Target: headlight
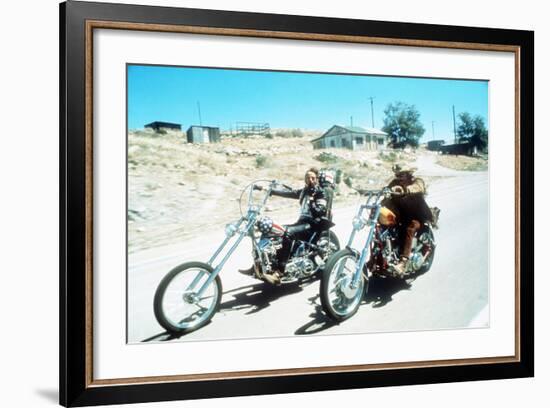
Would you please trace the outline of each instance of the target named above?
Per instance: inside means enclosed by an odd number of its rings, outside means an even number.
[[[238,228],[237,227],[234,223],[230,223],[225,226],[225,233],[227,237],[232,237],[236,233]]]
[[[354,229],[356,230],[360,230],[365,227],[365,223],[362,218],[358,217],[354,217],[352,223]]]

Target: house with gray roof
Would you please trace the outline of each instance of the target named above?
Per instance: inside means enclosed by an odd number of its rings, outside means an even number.
[[[314,149],[343,148],[354,150],[378,150],[386,148],[388,143],[388,134],[378,129],[372,128],[366,128],[355,126],[348,126],[334,125],[321,136],[311,141],[313,145]]]

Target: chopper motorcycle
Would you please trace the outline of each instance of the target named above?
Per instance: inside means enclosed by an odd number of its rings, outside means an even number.
[[[406,279],[416,274],[427,272],[430,268],[434,259],[436,244],[431,223],[424,223],[417,232],[413,240],[412,250],[404,276],[397,274],[392,268],[400,259],[400,248],[399,227],[395,218],[382,204],[385,198],[395,195],[388,187],[381,190],[372,190],[364,192],[366,196],[366,202],[360,206],[357,213],[352,222],[353,228],[347,244],[345,248],[333,254],[328,260],[321,278],[320,293],[322,307],[325,314],[336,321],[344,321],[356,313],[363,297],[367,293],[369,285],[369,279],[374,276],[385,278],[393,278]],[[366,239],[362,248],[354,249],[353,244],[357,234],[366,228]],[[439,208],[433,207],[431,213],[439,215]]]
[[[289,255],[280,279],[280,284],[295,282],[316,275],[322,270],[329,255],[341,249],[338,239],[330,229],[334,224],[327,219],[322,223],[322,228],[309,234],[303,234],[307,226],[279,225],[275,223],[268,217],[262,215],[272,191],[278,188],[291,189],[289,187],[276,181],[257,180],[243,189],[239,201],[241,216],[237,221],[227,224],[225,228],[225,238],[207,262],[187,262],[175,267],[161,280],[154,297],[154,314],[159,324],[170,333],[183,334],[199,329],[209,322],[219,307],[222,295],[222,283],[219,274],[226,263],[245,237],[250,237],[252,244],[252,256],[255,267],[253,277],[268,282],[266,275],[271,274],[277,266],[277,253],[282,248],[284,239],[289,240],[290,246]],[[245,197],[248,199],[245,207],[242,203]],[[221,255],[228,246],[225,255]],[[307,239],[302,238],[307,235]]]

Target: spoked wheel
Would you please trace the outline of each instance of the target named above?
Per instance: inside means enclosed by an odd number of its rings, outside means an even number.
[[[356,254],[347,248],[339,251],[330,257],[327,263],[321,280],[320,291],[321,302],[324,312],[331,318],[337,321],[343,321],[354,315],[357,311],[363,296],[365,285],[365,279],[363,273],[355,287],[352,285],[353,275],[357,266],[358,258]]]
[[[435,256],[436,245],[433,233],[431,229],[428,229],[427,233],[431,242],[431,245],[430,252],[424,261],[424,262],[419,272],[424,273],[428,271],[431,267]]]
[[[329,230],[330,231],[323,232],[318,240],[317,245],[322,249],[323,253],[323,257],[326,261],[333,254],[340,250],[340,244],[338,239],[336,235],[333,231]]]
[[[217,276],[205,290],[199,296],[198,292],[209,278],[213,271],[210,265],[200,262],[189,262],[177,266],[166,275],[160,283],[154,296],[154,310],[155,316],[160,325],[170,333],[184,334],[198,329],[207,324],[218,309],[222,293],[221,279]]]

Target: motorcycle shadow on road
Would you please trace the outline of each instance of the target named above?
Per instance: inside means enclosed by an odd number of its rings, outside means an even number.
[[[405,280],[379,277],[371,277],[369,284],[369,289],[362,302],[362,306],[370,304],[372,308],[378,308],[384,306],[393,300],[393,295],[403,290],[410,290],[415,279],[416,279],[424,273],[418,273],[413,276]],[[341,323],[339,323],[329,318],[325,315],[319,302],[319,294],[307,300],[315,307],[314,312],[308,316],[313,319],[302,326],[295,331],[295,335],[302,335],[315,334],[321,332]]]
[[[315,306],[314,312],[308,316],[313,319],[302,326],[295,331],[294,335],[309,335],[318,333],[330,328],[338,324],[338,323],[332,320],[325,315],[319,303],[320,294],[318,294],[308,299],[309,303]]]
[[[374,308],[379,308],[384,306],[393,300],[393,295],[403,290],[410,290],[414,281],[424,273],[418,273],[407,279],[401,279],[380,277],[374,276],[369,279],[369,287],[362,303],[370,305]]]
[[[228,296],[232,296],[232,300],[223,301],[220,305],[219,312],[246,310],[245,314],[248,315],[256,313],[270,306],[275,301],[286,296],[301,292],[305,288],[314,282],[314,280],[302,280],[304,281],[276,286],[264,282],[240,287],[223,292],[224,299]]]
[[[248,315],[259,312],[271,305],[271,303],[279,299],[302,291],[303,289],[316,281],[315,278],[294,283],[285,284],[280,286],[275,286],[264,282],[235,288],[224,292],[222,299],[231,295],[233,299],[226,301],[222,301],[219,306],[218,312],[223,312],[240,311],[248,309],[244,314]],[[142,342],[161,341],[169,341],[181,338],[185,334],[163,332],[146,339]]]
[[[393,295],[403,290],[410,290],[412,283],[420,274],[418,274],[406,280],[376,277],[371,278],[369,284],[369,289],[365,297],[362,302],[363,305],[369,304],[374,308],[382,307],[392,301]],[[308,316],[313,319],[302,326],[295,331],[294,335],[309,335],[319,333],[332,327],[341,324],[327,317],[324,313],[319,303],[319,294],[307,300],[315,307],[315,311]]]

